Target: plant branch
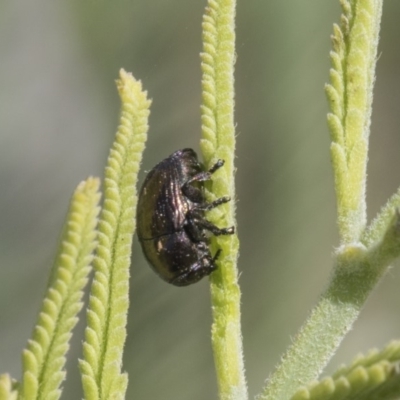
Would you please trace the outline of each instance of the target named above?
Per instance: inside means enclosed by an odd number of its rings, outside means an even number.
[[[37,400],[58,399],[61,394],[60,386],[66,375],[64,367],[72,331],[78,320],[77,316],[82,307],[83,290],[88,280],[88,275],[91,270],[92,254],[96,244],[96,227],[98,219],[100,195],[98,191],[100,182],[97,178],[89,178],[79,185],[73,194],[53,268],[47,291],[32,337],[23,353],[23,376],[21,388],[18,399],[23,400]]]
[[[332,67],[330,73],[331,83],[325,87],[331,110],[328,120],[332,140],[331,153],[335,180],[338,214],[338,222],[341,244],[336,255],[336,264],[328,287],[271,378],[259,399],[267,400],[287,400],[293,395],[298,387],[316,379],[332,356],[358,316],[368,296],[386,270],[388,266],[400,253],[400,234],[398,213],[393,216],[393,210],[385,210],[379,220],[379,228],[380,236],[375,235],[366,248],[367,239],[361,242],[366,225],[366,169],[372,98],[379,30],[382,8],[382,0],[341,0],[343,12],[340,26],[334,24],[334,32],[332,36],[333,49],[331,53]],[[398,199],[388,204],[393,205]]]
[[[213,175],[212,190],[207,195],[212,200],[218,197],[229,195],[232,201],[209,212],[210,220],[218,226],[230,226],[235,225],[234,157],[235,147],[234,110],[234,77],[235,45],[235,0],[209,0],[203,20],[202,87],[202,134],[201,147],[205,162],[209,166],[218,159],[225,159],[225,166]],[[219,238],[213,242],[213,251],[220,247],[222,251],[218,264],[219,269],[211,275],[211,293],[213,314],[212,341],[220,396],[220,400],[243,400],[248,398],[244,372],[240,317],[240,289],[238,283],[237,259],[238,253],[238,240],[236,234]]]
[[[104,203],[99,222],[99,243],[94,264],[95,272],[90,295],[85,340],[83,347],[84,358],[80,363],[85,400],[123,399],[125,395],[128,381],[127,374],[121,372],[123,351],[126,335],[126,323],[129,304],[129,273],[132,238],[135,227],[135,210],[137,201],[136,184],[142,154],[147,136],[149,108],[150,102],[147,98],[147,93],[142,90],[141,82],[134,79],[132,75],[121,70],[117,86],[121,100],[120,124],[109,157],[105,172],[104,193]]]

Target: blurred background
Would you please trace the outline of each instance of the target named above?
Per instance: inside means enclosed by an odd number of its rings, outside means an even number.
[[[41,302],[69,199],[76,185],[89,175],[101,176],[118,121],[119,101],[114,82],[121,66],[141,79],[152,100],[149,138],[140,175],[179,147],[199,148],[200,126],[200,82],[201,20],[206,1],[169,0],[96,2],[72,0],[66,2],[3,0],[0,5],[0,373],[9,372],[20,380],[22,350],[30,334]],[[333,22],[339,21],[340,9],[337,0],[295,2],[250,0],[238,1],[236,85],[238,233],[241,241],[240,268],[245,359],[250,395],[258,393],[325,286],[332,266],[332,253],[338,243],[332,173],[330,163],[324,84],[328,79],[330,40]],[[217,390],[210,341],[211,312],[208,279],[188,288],[175,288],[161,281],[146,265],[135,236],[131,274],[131,299],[124,367],[129,373],[128,399],[216,400]],[[400,184],[400,103],[399,2],[385,2],[373,113],[370,158],[368,169],[368,214],[371,219]],[[400,274],[397,265],[392,268],[369,300],[361,315],[325,373],[372,347],[380,347],[400,336],[399,297]],[[68,360],[64,399],[82,398],[77,359],[81,353],[83,323],[76,328]]]

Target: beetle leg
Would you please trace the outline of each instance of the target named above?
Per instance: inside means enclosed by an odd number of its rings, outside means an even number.
[[[221,159],[219,159],[210,169],[208,172],[211,174],[213,174],[213,173],[224,165],[225,161]]]
[[[192,240],[198,243],[204,241],[205,235],[203,231],[202,226],[200,226],[198,222],[198,218],[193,216],[189,214],[188,216],[187,214],[187,221],[184,227],[185,230],[189,236]]]
[[[219,257],[222,251],[221,249],[218,249],[213,258],[212,259],[212,260],[213,265],[215,262]]]
[[[199,207],[193,208],[192,210],[188,211],[186,215],[187,221],[186,229],[194,240],[198,241],[205,237],[203,231],[206,230],[212,232],[215,236],[232,234],[235,232],[235,228],[233,226],[228,228],[219,228],[204,218],[203,214],[203,210],[212,208],[219,204],[227,201],[225,197],[218,199],[212,203],[205,205],[205,208]],[[216,205],[213,204],[216,203]]]
[[[210,210],[222,204],[229,202],[232,199],[228,196],[224,196],[210,203],[206,203],[198,205],[196,205],[196,208],[199,209],[206,211]]]
[[[197,203],[201,203],[203,200],[203,195],[202,191],[198,188],[191,185],[194,182],[202,182],[210,180],[213,173],[224,165],[224,160],[219,159],[207,172],[201,172],[195,175],[188,180],[182,185],[181,189],[183,194],[189,199],[193,202]]]
[[[211,231],[216,236],[233,234],[235,231],[234,227],[223,228],[219,228],[207,220],[200,214],[196,211],[199,209],[195,209],[187,212],[187,219],[188,223],[187,226],[187,230],[194,240],[201,240],[204,236],[203,230]]]
[[[181,189],[183,194],[191,201],[195,203],[200,203],[204,202],[204,198],[203,191],[198,187],[192,185],[193,182],[201,182],[206,181],[211,179],[211,174],[208,172],[200,172],[188,180],[182,185]]]
[[[198,227],[202,228],[211,232],[215,235],[217,236],[234,234],[235,230],[234,226],[226,228],[219,228],[207,220],[205,219],[200,219],[195,221],[195,223]]]
[[[201,203],[204,201],[204,197],[202,192],[199,188],[189,185],[193,181],[191,180],[190,180],[186,182],[186,183],[182,185],[181,189],[184,196],[194,203]]]
[[[210,274],[217,269],[214,263],[216,257],[211,258],[210,254],[204,254],[204,256],[198,260],[198,262],[193,265],[188,269],[180,275],[171,281],[171,283],[177,286],[186,286],[193,283],[197,282],[205,276]],[[219,255],[220,251],[216,253]]]
[[[189,179],[184,185],[189,184],[195,181],[205,181],[210,180],[213,173],[224,165],[224,160],[219,159],[209,170],[204,172],[200,172]]]

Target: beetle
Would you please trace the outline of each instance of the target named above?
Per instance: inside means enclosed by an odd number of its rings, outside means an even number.
[[[204,182],[210,180],[213,173],[224,165],[224,160],[219,160],[207,171],[199,162],[194,149],[186,148],[175,152],[156,165],[146,176],[139,195],[137,210],[137,233],[144,254],[148,262],[153,269],[163,280],[177,286],[185,286],[195,283],[204,277],[212,273],[216,268],[216,261],[220,254],[221,248],[212,256],[209,247],[209,232],[215,235],[229,235],[234,233],[234,227],[219,228],[207,220],[204,216],[205,212],[229,201],[231,197],[225,196],[210,203],[206,202],[204,194]]]

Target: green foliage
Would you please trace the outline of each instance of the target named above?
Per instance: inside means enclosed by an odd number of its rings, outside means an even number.
[[[234,21],[236,4],[235,0],[209,0],[203,19],[202,85],[202,134],[201,147],[206,165],[211,165],[218,157],[225,160],[225,166],[213,176],[212,190],[207,195],[212,200],[218,197],[229,195],[232,201],[210,212],[208,218],[218,226],[236,226],[235,213],[234,166],[235,142],[234,115],[234,85],[235,29]],[[238,283],[237,257],[238,253],[238,240],[236,234],[219,238],[212,244],[215,252],[217,247],[222,249],[219,267],[211,276],[211,293],[213,309],[212,341],[220,395],[220,399],[247,399],[247,391],[243,361],[240,316],[240,289]]]
[[[59,399],[61,392],[60,386],[65,377],[65,355],[68,350],[72,331],[78,320],[77,315],[82,307],[83,290],[88,280],[88,275],[91,269],[90,265],[93,258],[92,253],[96,244],[96,231],[97,217],[99,210],[98,203],[101,195],[98,193],[99,183],[98,179],[90,178],[78,186],[72,198],[49,285],[32,337],[23,353],[23,377],[19,399],[23,400],[38,399],[46,400]]]
[[[147,93],[142,90],[141,82],[137,81],[129,74],[122,70],[117,85],[122,104],[120,123],[108,160],[105,172],[104,193],[104,202],[99,224],[99,242],[94,263],[95,273],[91,289],[83,350],[84,358],[80,363],[85,399],[123,399],[127,388],[128,378],[126,373],[121,373],[123,348],[126,336],[126,324],[129,301],[129,273],[132,239],[135,227],[135,212],[137,200],[136,187],[138,171],[147,136],[149,108],[150,102],[147,98]]]
[[[0,375],[0,400],[17,400],[18,396],[17,383],[7,374],[2,374],[4,375]]]
[[[380,22],[382,10],[382,0],[341,0],[343,12],[340,25],[334,25],[332,38],[333,48],[331,55],[332,67],[330,73],[331,83],[326,86],[326,91],[331,110],[328,116],[328,124],[330,129],[332,142],[331,147],[331,154],[334,172],[338,212],[338,223],[342,244],[358,241],[366,223],[366,202],[365,198],[366,182],[366,170],[372,101],[373,84],[375,80],[375,68]]]
[[[390,344],[382,351],[373,350],[366,357],[358,356],[349,367],[342,367],[331,376],[318,382],[314,382],[307,386],[299,389],[290,400],[334,400],[338,399],[343,400],[357,399],[380,400],[394,400],[399,398],[400,388],[400,341],[395,341]]]
[[[325,87],[331,111],[327,116],[332,139],[331,152],[338,211],[338,223],[341,245],[336,252],[335,265],[329,285],[272,376],[259,399],[284,400],[292,397],[299,385],[304,385],[317,378],[358,316],[368,296],[389,266],[400,254],[400,218],[394,207],[399,206],[399,194],[394,195],[370,226],[366,228],[366,170],[373,86],[382,7],[382,0],[341,0],[343,12],[340,26],[335,25],[332,37],[333,47],[331,54],[332,68],[330,72],[331,83]],[[367,391],[369,384],[381,383],[390,377],[393,369],[383,359],[381,364],[351,372],[348,377],[329,378],[307,389],[300,390],[294,398],[341,398],[345,378],[350,392],[362,387]],[[363,386],[363,375],[367,377]]]
[[[373,88],[382,4],[382,0],[341,0],[343,12],[340,24],[333,26],[330,81],[326,88],[330,109],[328,121],[332,142],[331,151],[337,201],[340,242],[330,283],[258,399],[262,400],[345,399],[387,400],[400,398],[400,342],[394,342],[381,352],[374,351],[365,357],[359,356],[350,367],[342,367],[334,375],[315,382],[357,317],[370,293],[389,266],[400,254],[400,189],[387,203],[368,227],[366,219],[366,171]],[[122,372],[122,359],[129,302],[129,272],[132,238],[135,228],[136,190],[137,176],[147,135],[150,102],[139,81],[122,70],[117,84],[122,104],[120,122],[105,171],[104,203],[100,218],[94,263],[95,273],[90,294],[83,354],[80,364],[85,400],[124,399],[128,382],[128,375]],[[82,302],[83,289],[87,282],[96,242],[96,226],[99,209],[98,179],[90,178],[79,185],[73,196],[46,294],[32,338],[23,354],[23,377],[20,387],[7,375],[0,376],[0,400],[59,399],[61,392],[60,386],[65,376],[65,356]],[[212,182],[207,183],[207,197],[211,200],[228,194],[233,200],[211,211],[208,218],[218,226],[236,226],[235,211],[234,164],[235,142],[234,111],[235,15],[236,2],[232,0],[209,0],[203,20],[202,87],[202,133],[201,146],[206,166],[211,166],[218,158],[225,159],[225,167],[217,171]],[[244,369],[240,317],[240,293],[237,264],[238,240],[236,235],[213,238],[213,250],[222,249],[218,270],[211,275],[211,291],[213,315],[212,338],[220,400],[244,400],[248,398]]]
[[[361,237],[361,242],[367,247],[368,247],[381,240],[388,231],[390,226],[393,225],[393,218],[398,212],[400,205],[400,188],[388,201],[377,216],[365,230]]]

